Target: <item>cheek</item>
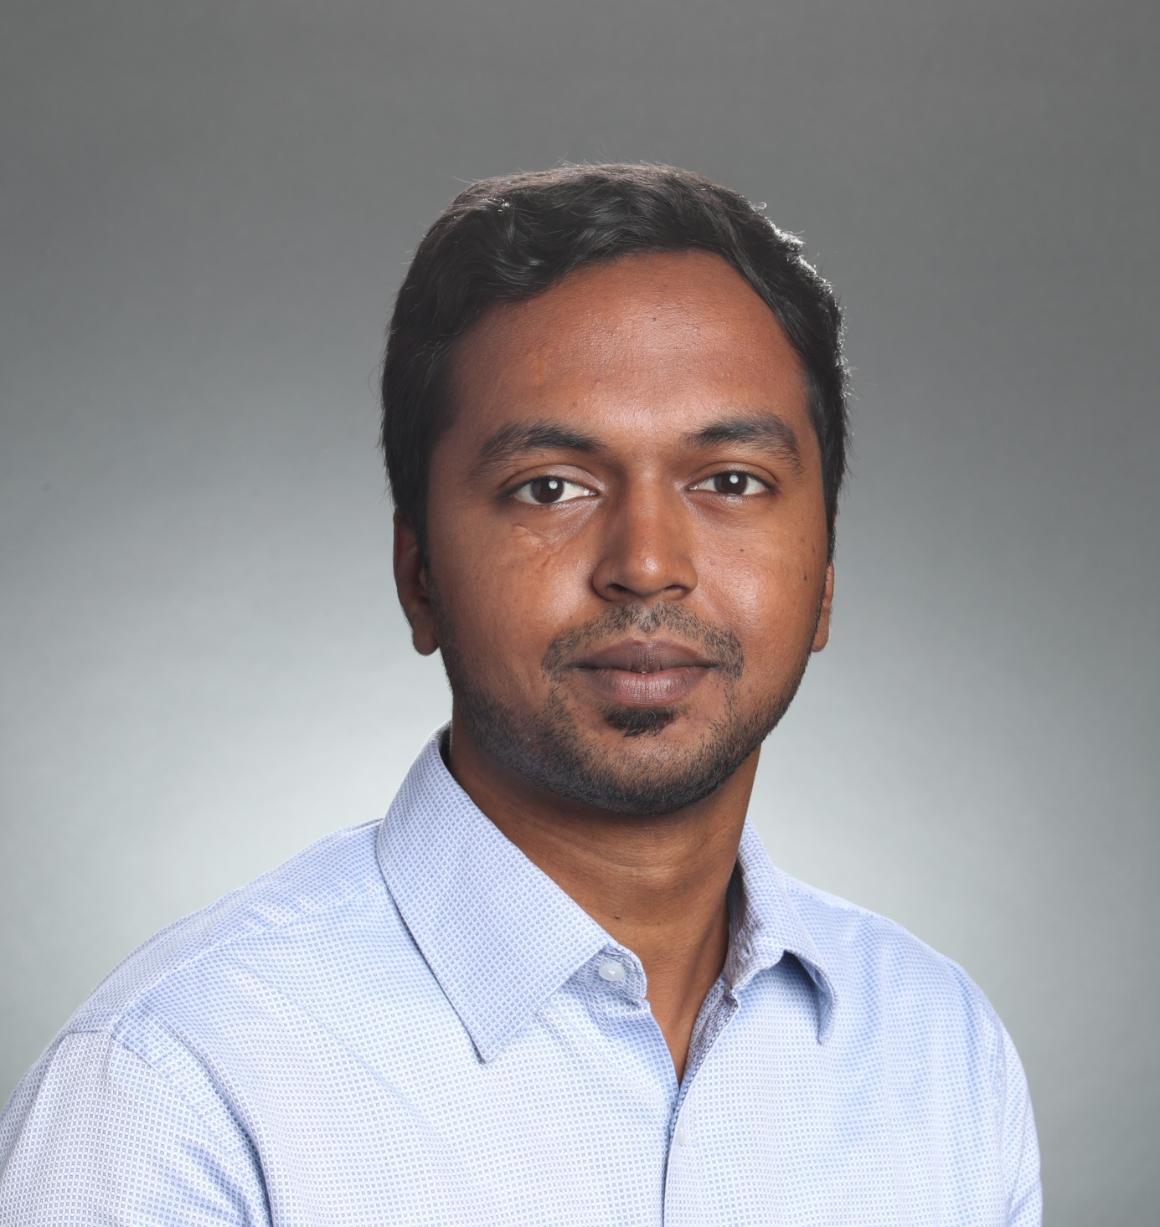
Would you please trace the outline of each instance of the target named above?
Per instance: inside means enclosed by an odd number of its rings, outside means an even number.
[[[824,570],[820,552],[805,538],[799,541],[740,546],[727,552],[719,551],[704,560],[699,570],[699,587],[707,616],[732,630],[741,639],[750,660],[771,660],[795,657],[806,640],[812,637]]]
[[[582,565],[539,534],[515,525],[502,541],[489,541],[487,546],[461,552],[458,583],[463,601],[471,602],[479,616],[491,615],[505,627],[510,628],[513,622],[528,624],[551,620],[558,607],[567,603],[583,569]]]
[[[501,545],[494,541],[474,549],[460,548],[445,570],[447,597],[461,651],[470,658],[472,666],[508,689],[522,677],[527,685],[540,678],[540,662],[553,637],[577,621],[582,567],[568,561],[567,557],[537,534],[518,530]]]

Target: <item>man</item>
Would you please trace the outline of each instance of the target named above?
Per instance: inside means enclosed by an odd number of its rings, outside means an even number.
[[[338,832],[242,890],[165,930],[123,964],[81,1009],[19,1086],[0,1128],[0,1221],[6,1223],[381,1224],[1039,1224],[1038,1146],[1023,1071],[1002,1023],[962,970],[886,920],[792,880],[771,864],[745,815],[761,748],[829,634],[837,497],[845,466],[846,392],[836,303],[795,243],[735,193],[674,168],[612,165],[566,169],[481,182],[465,190],[426,234],[398,297],[384,366],[384,447],[395,505],[395,578],[418,652],[441,652],[454,697],[450,722],[430,736],[383,821]]]

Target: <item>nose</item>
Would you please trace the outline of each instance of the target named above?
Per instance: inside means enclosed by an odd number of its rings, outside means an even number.
[[[680,599],[696,587],[697,575],[693,560],[692,533],[688,510],[676,491],[665,491],[653,486],[624,491],[609,509],[603,520],[598,559],[592,575],[593,588],[605,599],[619,602],[657,598]]]

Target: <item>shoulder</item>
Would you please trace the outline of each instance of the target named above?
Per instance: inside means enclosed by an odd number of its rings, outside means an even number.
[[[869,909],[783,874],[786,891],[817,947],[820,963],[832,982],[836,999],[836,1026],[863,1039],[883,1039],[915,1048],[955,1052],[999,1075],[1006,1032],[983,990],[960,964],[926,943],[899,923]]]
[[[889,1092],[890,1103],[908,1105],[912,1119],[965,1123],[966,1131],[957,1155],[979,1154],[980,1138],[994,1137],[1007,1193],[1008,1223],[1039,1224],[1042,1204],[1037,1134],[1025,1072],[1013,1041],[985,993],[960,964],[930,946],[895,921],[783,874],[788,894],[815,942],[820,961],[832,979],[836,995],[835,1030],[838,1063],[852,1057],[862,1071],[872,1064]],[[926,1104],[926,1116],[915,1107]]]
[[[377,864],[375,845],[378,820],[332,832],[259,877],[205,907],[174,921],[128,955],[81,1005],[59,1034],[106,1032],[124,1042],[143,1020],[173,1018],[190,1012],[212,1013],[216,1006],[228,1010],[232,1000],[252,994],[255,977],[276,990],[279,982],[343,958],[356,956],[359,940],[400,938],[400,925]]]
[[[203,1134],[236,1167],[249,1152],[234,1096],[270,1074],[266,1053],[327,1052],[323,1036],[357,1024],[369,998],[388,1001],[396,984],[415,977],[416,953],[382,877],[376,853],[377,821],[333,832],[239,889],[165,927],[124,959],[80,1006],[20,1082],[0,1121],[0,1169],[19,1146],[38,1156],[62,1135],[60,1121],[85,1118],[90,1133],[117,1133],[128,1152],[140,1148],[136,1122],[151,1123],[201,1149]],[[40,1160],[22,1165],[34,1172]]]

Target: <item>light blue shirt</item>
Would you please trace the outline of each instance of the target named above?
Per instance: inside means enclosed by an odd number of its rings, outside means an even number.
[[[0,1121],[0,1225],[276,1224],[280,1227],[720,1225],[1038,1225],[1042,1219],[1037,1140],[1023,1071],[1010,1039],[984,996],[961,969],[888,920],[799,883],[774,867],[747,822],[730,891],[730,942],[726,965],[699,1012],[682,1082],[649,1005],[643,966],[499,832],[456,783],[441,757],[439,728],[419,755],[384,819],[331,834],[244,888],[166,928],[126,959],[81,1007],[21,1082]]]

